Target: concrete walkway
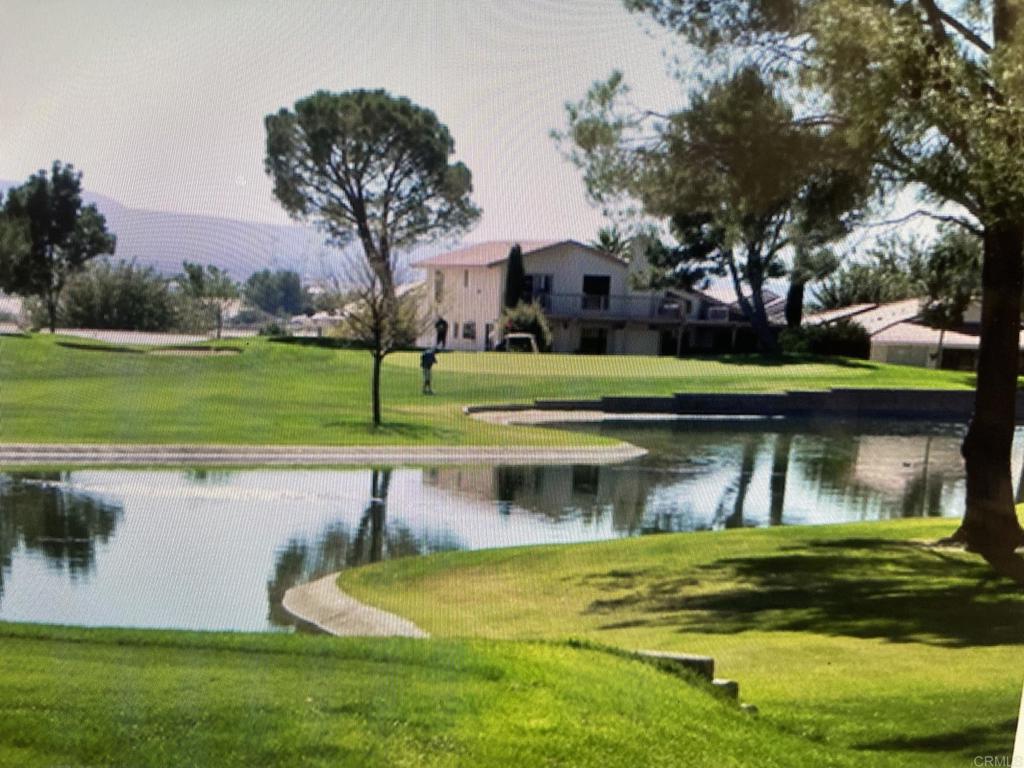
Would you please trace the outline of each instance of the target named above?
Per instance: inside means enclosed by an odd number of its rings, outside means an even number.
[[[467,415],[477,420],[500,425],[520,425],[531,426],[564,423],[597,423],[605,421],[653,421],[660,422],[685,419],[680,414],[666,413],[613,413],[597,410],[546,410],[529,408],[523,409],[467,411]]]
[[[622,462],[644,455],[645,450],[626,443],[611,446],[545,447],[501,446],[267,446],[84,444],[22,444],[0,444],[0,466],[75,464],[138,466],[193,466],[200,464],[227,466],[303,466],[376,465],[411,466],[431,464],[469,464],[492,463],[505,465],[542,464],[601,464]]]
[[[286,611],[300,620],[313,625],[330,634],[337,636],[398,636],[424,638],[429,636],[413,623],[401,617],[366,605],[345,594],[337,586],[338,572],[304,585],[294,587],[285,593],[282,604]]]

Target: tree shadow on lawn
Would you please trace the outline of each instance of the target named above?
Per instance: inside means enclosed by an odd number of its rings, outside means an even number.
[[[853,748],[864,750],[905,752],[910,751],[952,753],[961,753],[964,757],[966,765],[972,765],[970,761],[976,756],[1008,756],[1012,748],[1017,721],[1013,719],[982,726],[970,726],[959,730],[936,733],[925,736],[909,736],[856,744]]]
[[[365,417],[345,418],[322,422],[321,426],[330,432],[337,432],[360,435],[385,442],[389,439],[399,439],[409,441],[429,442],[433,444],[443,444],[448,431],[427,424],[392,420],[385,417],[382,426],[374,428],[368,413]]]
[[[920,543],[862,538],[847,539],[790,546],[770,555],[723,558],[674,577],[655,579],[649,574],[615,572],[588,577],[583,581],[621,595],[591,602],[585,612],[611,618],[605,629],[639,626],[676,626],[681,632],[732,633],[747,631],[790,631],[958,647],[1024,644],[1024,592],[1007,580],[999,579],[984,561]]]
[[[808,355],[761,355],[754,353],[748,354],[726,354],[714,356],[707,355],[697,358],[729,365],[772,367],[807,365],[819,366],[824,365],[841,368],[873,370],[879,366],[864,360],[850,358]]]

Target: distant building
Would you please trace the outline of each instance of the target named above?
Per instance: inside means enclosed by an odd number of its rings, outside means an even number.
[[[860,304],[808,315],[803,319],[806,325],[827,325],[843,321],[855,322],[867,331],[871,339],[870,359],[874,361],[937,369],[972,370],[976,368],[979,345],[980,305],[974,302],[966,311],[962,325],[943,334],[941,330],[927,326],[921,321],[924,299],[913,298],[884,304]],[[1024,334],[1022,334],[1022,348],[1024,348]]]
[[[757,343],[732,291],[638,290],[631,286],[629,263],[603,251],[572,240],[554,241],[519,241],[524,259],[527,298],[541,304],[552,328],[554,353],[665,355],[753,350]],[[489,241],[424,259],[413,266],[424,271],[430,312],[449,321],[448,348],[464,350],[488,350],[501,339],[499,320],[502,310],[508,255],[516,241]],[[772,320],[782,326],[783,299],[766,291],[765,298]],[[435,342],[433,331],[423,334],[419,341],[424,347]]]

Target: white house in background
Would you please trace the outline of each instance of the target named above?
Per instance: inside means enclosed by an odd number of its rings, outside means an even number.
[[[938,329],[927,326],[921,320],[923,301],[917,297],[900,301],[882,304],[859,304],[809,315],[803,319],[806,325],[827,325],[845,321],[856,323],[866,330],[871,340],[870,359],[874,361],[929,368],[972,370],[976,368],[979,343],[980,305],[976,302],[965,311],[963,326],[943,333]],[[1024,333],[1021,334],[1021,348],[1024,349]]]
[[[754,337],[731,294],[719,296],[710,291],[646,291],[632,289],[627,262],[600,250],[572,240],[521,241],[526,278],[526,294],[543,307],[552,329],[554,353],[661,355],[753,349]],[[447,348],[463,350],[487,350],[501,339],[499,320],[502,309],[508,254],[517,241],[489,241],[428,258],[414,265],[424,272],[430,315],[444,318],[449,324]],[[417,340],[423,346],[432,345],[436,339],[432,329]],[[766,293],[765,299],[781,308],[780,298]]]

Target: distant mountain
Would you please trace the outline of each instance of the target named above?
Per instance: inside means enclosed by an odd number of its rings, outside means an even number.
[[[139,264],[148,265],[168,275],[180,272],[183,260],[216,265],[241,281],[260,269],[290,269],[312,281],[323,279],[340,270],[343,257],[338,249],[326,245],[324,234],[309,226],[263,224],[210,216],[162,212],[127,207],[109,197],[83,191],[84,202],[94,204],[106,218],[108,230],[117,235],[115,259],[132,260]],[[0,180],[0,191],[18,184]]]

